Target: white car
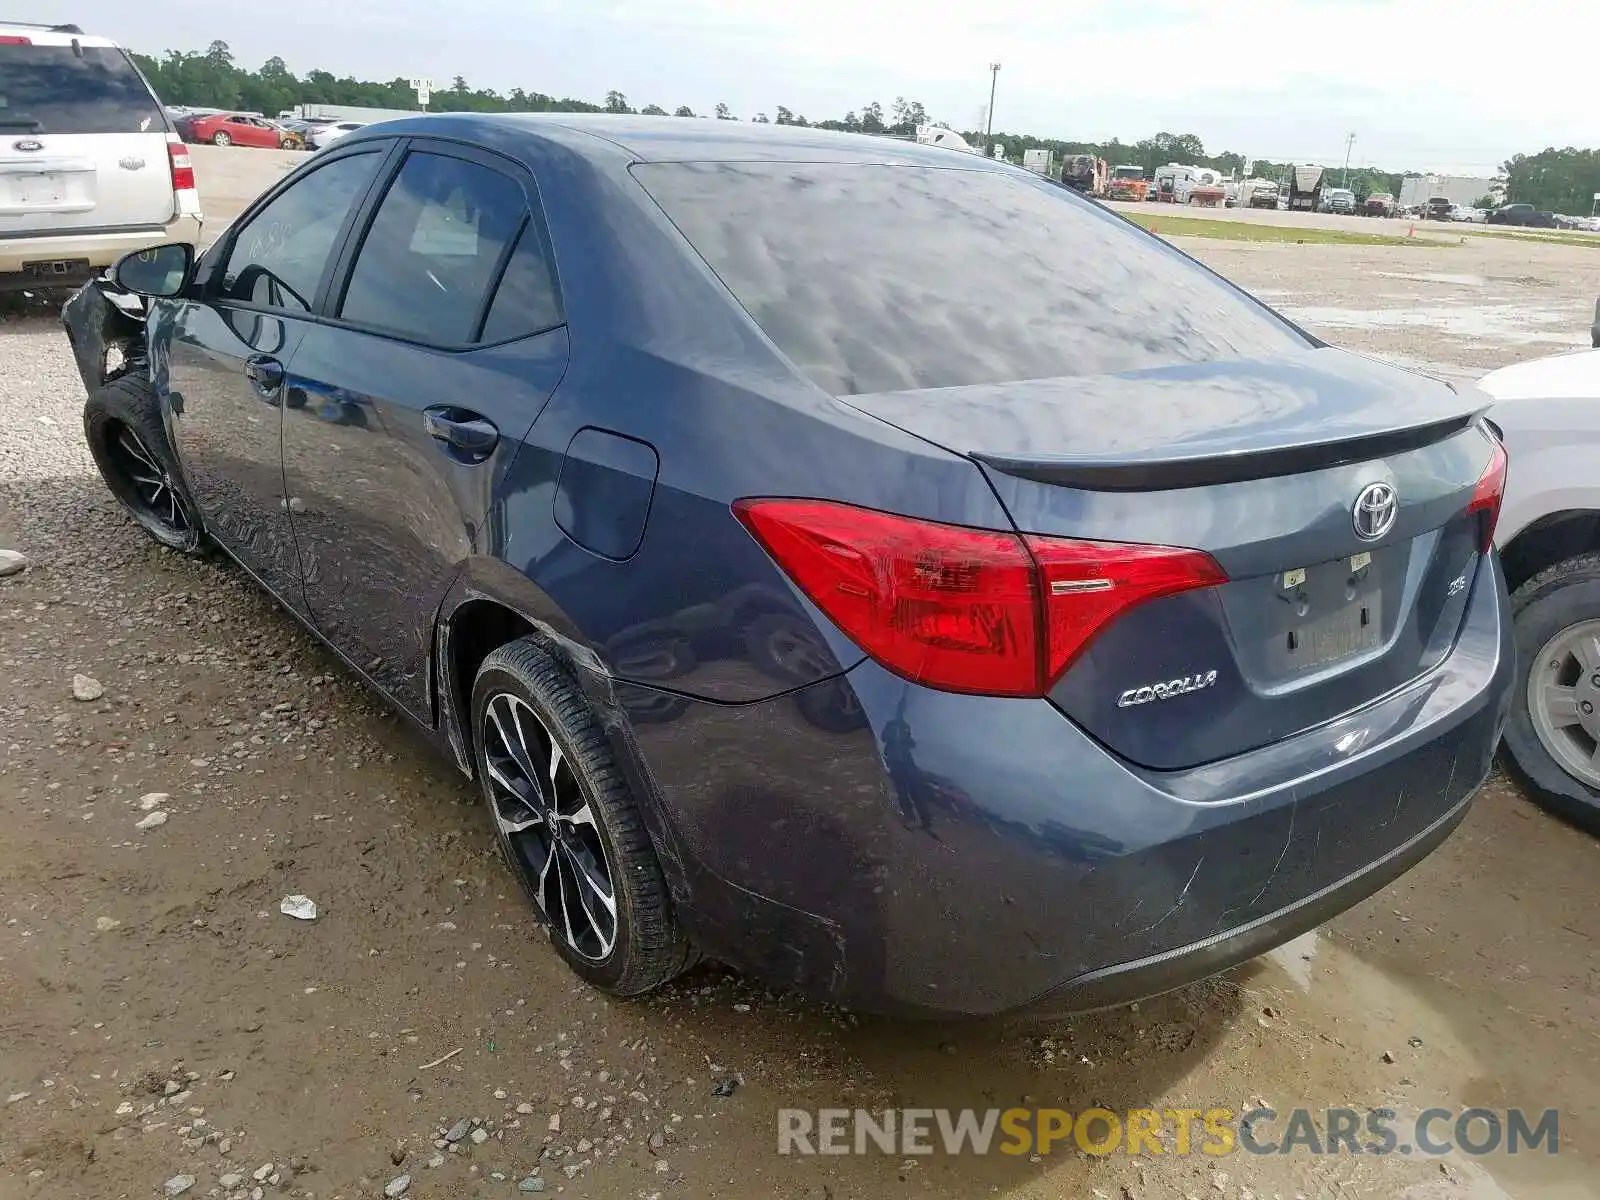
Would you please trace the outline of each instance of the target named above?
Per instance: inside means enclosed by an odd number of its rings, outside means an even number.
[[[1600,469],[1600,352],[1599,348],[1510,366],[1490,373],[1479,384],[1495,400],[1487,416],[1502,434],[1509,456],[1508,479],[1496,535],[1510,591],[1519,669],[1503,743],[1514,769],[1535,799],[1549,809],[1600,833]],[[1600,308],[1598,304],[1593,339],[1600,348]]]
[[[347,133],[366,127],[367,122],[349,121],[341,121],[315,129],[307,133],[307,145],[314,149],[323,149]]]
[[[199,243],[201,212],[189,150],[176,135],[161,105],[127,54],[110,39],[90,36],[71,25],[40,26],[0,21],[0,292],[81,284],[131,251],[168,242]]]

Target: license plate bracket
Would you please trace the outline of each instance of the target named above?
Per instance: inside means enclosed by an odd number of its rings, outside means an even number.
[[[66,178],[59,172],[12,174],[13,190],[19,205],[24,207],[60,205],[67,199]]]
[[[1328,667],[1374,650],[1382,644],[1384,622],[1383,591],[1376,567],[1368,555],[1293,570],[1280,577],[1279,599],[1286,606],[1272,631],[1269,657],[1284,674],[1296,675]]]

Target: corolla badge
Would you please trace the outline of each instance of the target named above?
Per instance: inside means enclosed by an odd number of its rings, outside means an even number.
[[[1215,669],[1202,673],[1198,673],[1170,680],[1127,689],[1118,698],[1117,707],[1122,708],[1142,705],[1156,701],[1163,701],[1211,687],[1216,683],[1219,674]]]
[[[13,149],[20,152],[36,152],[44,149],[44,144],[36,139],[21,139],[12,144]]]
[[[1367,485],[1358,495],[1352,508],[1352,520],[1355,531],[1363,540],[1376,541],[1389,533],[1395,523],[1398,513],[1398,501],[1395,489],[1387,483],[1378,482]]]

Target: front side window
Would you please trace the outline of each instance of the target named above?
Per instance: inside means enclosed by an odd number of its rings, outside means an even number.
[[[792,163],[637,164],[633,173],[768,336],[811,379],[837,396],[1127,371],[1192,362],[1290,352],[1309,344],[1289,324],[1149,235],[1064,190],[988,170],[937,167]]]
[[[290,313],[308,313],[344,222],[371,182],[383,154],[377,152],[352,155],[329,162],[294,183],[244,224],[235,238],[220,278],[220,297]]]
[[[439,345],[462,345],[474,340],[482,307],[527,211],[521,187],[505,174],[475,162],[439,154],[416,152],[410,154],[377,210],[354,264],[340,314],[345,320]]]

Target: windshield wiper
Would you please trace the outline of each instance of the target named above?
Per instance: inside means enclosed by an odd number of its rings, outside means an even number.
[[[32,132],[41,132],[43,128],[41,121],[30,119],[0,119],[0,129],[20,129]]]

